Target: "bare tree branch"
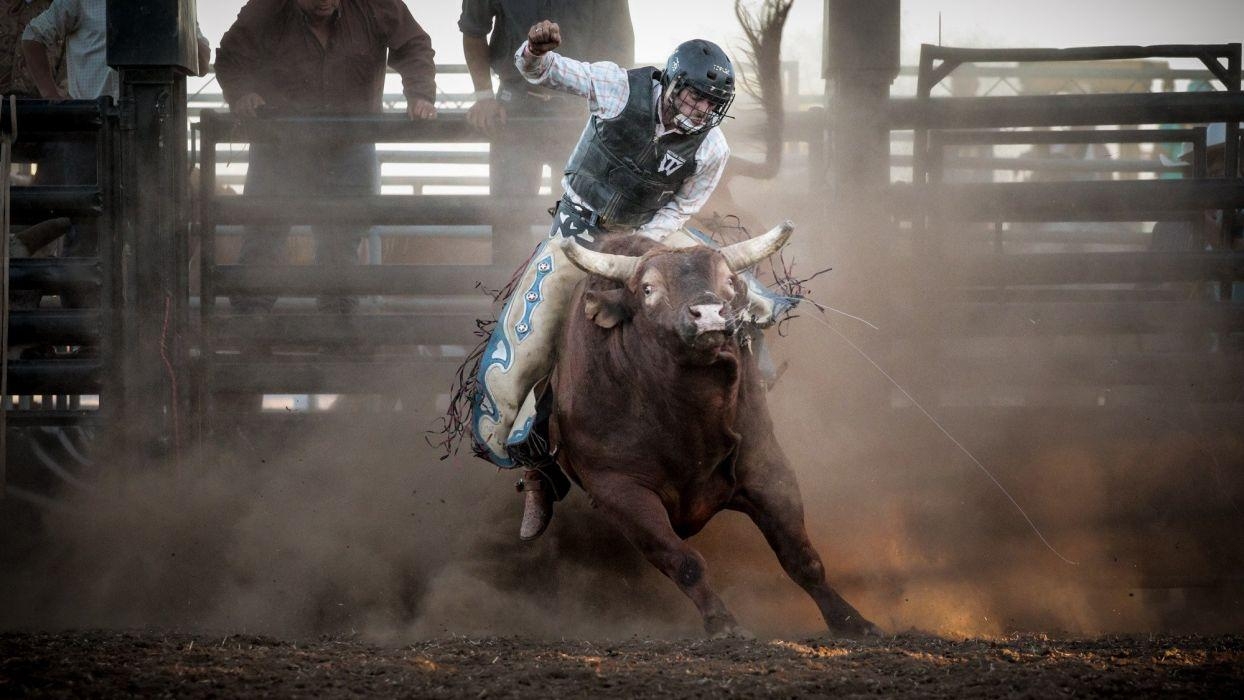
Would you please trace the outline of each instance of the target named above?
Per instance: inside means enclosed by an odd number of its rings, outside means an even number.
[[[743,51],[746,62],[755,67],[755,75],[741,77],[741,83],[745,91],[760,103],[766,115],[764,134],[765,158],[762,164],[736,158],[732,164],[733,174],[760,179],[770,179],[775,176],[781,164],[784,127],[784,102],[782,80],[781,51],[782,33],[794,0],[762,0],[760,7],[754,13],[744,6],[744,0],[735,0],[734,6],[735,14],[743,30],[747,44]]]

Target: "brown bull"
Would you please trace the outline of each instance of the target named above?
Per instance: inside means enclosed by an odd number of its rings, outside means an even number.
[[[748,331],[737,332],[746,294],[738,273],[781,248],[793,229],[788,222],[760,237],[715,251],[704,247],[669,249],[637,235],[605,241],[600,253],[572,243],[565,252],[576,264],[592,274],[579,289],[558,352],[558,364],[551,381],[554,405],[550,431],[558,463],[639,550],[695,603],[710,635],[743,633],[732,614],[709,585],[704,558],[683,540],[700,531],[723,508],[743,512],[758,526],[786,571],[815,601],[831,631],[848,634],[879,632],[828,584],[821,559],[808,540],[798,484],[775,437],[755,359],[747,344]]]

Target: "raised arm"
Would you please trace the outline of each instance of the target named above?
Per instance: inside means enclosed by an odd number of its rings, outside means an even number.
[[[626,71],[613,62],[588,63],[569,58],[553,51],[561,42],[560,28],[556,23],[545,20],[533,26],[529,31],[528,38],[515,53],[515,64],[528,82],[588,98],[590,113],[608,119],[621,113],[629,96],[629,86]]]

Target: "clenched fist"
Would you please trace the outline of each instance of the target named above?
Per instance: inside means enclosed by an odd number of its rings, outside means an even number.
[[[544,20],[530,27],[528,35],[528,50],[531,55],[538,57],[557,48],[560,44],[560,26],[556,23],[548,20]]]

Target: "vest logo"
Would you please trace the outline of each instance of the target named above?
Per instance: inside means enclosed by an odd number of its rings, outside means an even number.
[[[667,176],[671,175],[685,164],[686,160],[682,157],[671,151],[666,151],[658,167],[658,172]]]

